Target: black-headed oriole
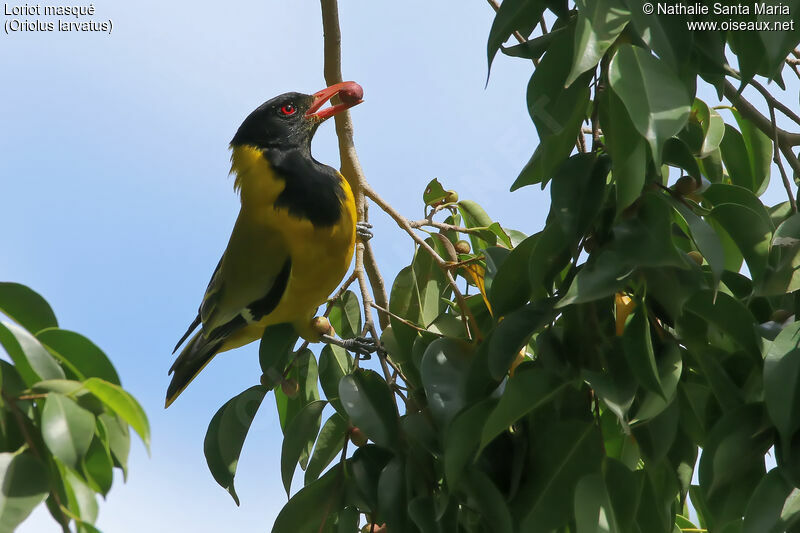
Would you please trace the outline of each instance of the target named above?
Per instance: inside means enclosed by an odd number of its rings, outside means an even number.
[[[341,281],[351,262],[356,234],[356,208],[351,188],[338,170],[314,160],[310,148],[313,135],[322,121],[362,101],[363,91],[356,82],[342,82],[310,95],[293,92],[280,95],[259,106],[242,123],[231,142],[231,173],[235,175],[234,187],[240,194],[241,208],[226,249],[213,274],[195,319],[177,345],[176,350],[199,325],[201,329],[191,337],[170,369],[173,376],[167,391],[166,406],[170,405],[190,382],[217,353],[239,347],[259,339],[268,325],[290,322],[303,338],[316,342],[321,335],[310,326],[314,313]],[[322,108],[337,93],[342,103]]]

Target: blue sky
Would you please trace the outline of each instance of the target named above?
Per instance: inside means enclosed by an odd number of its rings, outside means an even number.
[[[266,531],[286,499],[279,475],[280,431],[272,397],[266,398],[245,443],[235,484],[243,504],[239,509],[208,473],[201,446],[209,420],[224,401],[259,381],[256,345],[217,357],[167,412],[163,407],[172,347],[193,317],[210,274],[224,248],[239,207],[230,178],[227,144],[244,116],[263,101],[288,90],[312,92],[322,88],[322,33],[318,2],[237,1],[233,2],[108,2],[95,2],[97,20],[113,19],[113,34],[2,34],[0,102],[0,226],[3,230],[0,278],[28,284],[51,301],[62,327],[86,334],[110,355],[124,382],[145,407],[152,425],[152,457],[134,442],[127,484],[119,476],[106,502],[101,502],[98,527],[111,533],[179,531]],[[421,193],[434,176],[464,199],[478,200],[503,225],[532,233],[543,227],[550,194],[532,186],[512,194],[507,189],[536,146],[536,135],[525,108],[525,90],[533,66],[524,60],[498,56],[486,90],[486,38],[494,15],[486,2],[441,3],[410,0],[402,3],[342,2],[343,72],[365,88],[365,102],[352,111],[361,163],[373,187],[409,218],[421,218]],[[376,235],[373,244],[387,283],[412,258],[412,242],[374,206],[370,213]],[[339,166],[333,125],[319,129],[313,147],[316,159]],[[55,531],[56,525],[42,508],[19,529],[24,533]],[[782,190],[773,183],[768,194],[772,204],[782,200]],[[700,93],[709,104],[718,103],[711,92]]]

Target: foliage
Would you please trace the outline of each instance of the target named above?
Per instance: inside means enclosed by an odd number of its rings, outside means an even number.
[[[793,201],[765,207],[760,198],[769,182],[772,154],[795,164],[795,140],[730,89],[729,77],[744,87],[758,75],[781,86],[785,59],[800,40],[799,32],[689,31],[685,20],[708,21],[713,15],[648,16],[634,0],[576,0],[574,10],[561,0],[504,0],[490,31],[488,53],[490,64],[509,36],[518,31],[522,44],[501,49],[507,55],[535,60],[526,103],[541,142],[511,188],[550,184],[551,208],[545,227],[530,236],[503,227],[472,201],[459,200],[434,179],[423,192],[426,220],[401,227],[427,230],[410,264],[394,279],[381,335],[380,372],[364,368],[364,360],[336,347],[325,346],[317,361],[305,346],[295,352],[291,329],[268,328],[261,345],[262,383],[228,402],[211,421],[205,446],[213,476],[232,493],[236,460],[256,409],[270,390],[274,393],[284,437],[280,471],[288,493],[296,464],[305,470],[304,486],[289,499],[272,528],[277,532],[356,531],[359,515],[394,532],[478,531],[663,532],[681,531],[758,532],[799,531],[800,445],[800,323],[794,321],[800,294],[800,220]],[[365,330],[372,308],[363,315],[355,295],[347,291],[328,310],[336,331],[350,338]],[[695,96],[698,77],[732,100],[731,120]],[[772,449],[778,466],[766,473],[764,455]],[[725,53],[736,56],[741,74],[727,65]],[[689,502],[699,514],[697,526],[689,520]],[[543,13],[556,23],[545,30]],[[691,484],[697,463],[699,483]]]
[[[133,428],[149,448],[149,427],[146,415],[136,400],[121,387],[119,377],[106,355],[87,338],[77,333],[59,328],[55,315],[46,300],[26,286],[2,281],[0,285],[0,311],[14,322],[0,320],[0,342],[11,362],[0,359],[0,501],[0,532],[12,532],[43,500],[52,515],[66,533],[73,522],[78,532],[98,532],[94,525],[98,512],[96,494],[106,496],[111,488],[115,466],[126,476],[130,441],[129,427]]]

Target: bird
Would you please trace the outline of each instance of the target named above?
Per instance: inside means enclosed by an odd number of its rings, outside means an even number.
[[[319,125],[330,117],[363,102],[363,89],[355,81],[336,83],[311,95],[297,92],[284,93],[263,103],[246,117],[231,140],[231,172],[242,205],[228,243],[206,289],[196,317],[177,344],[173,353],[189,339],[169,370],[172,377],[167,390],[165,407],[169,407],[216,354],[259,340],[268,325],[291,323],[298,335],[309,341],[334,341],[330,335],[323,335],[311,324],[315,312],[342,280],[351,263],[357,234],[365,239],[371,236],[369,223],[358,223],[353,193],[345,178],[335,169],[314,159],[311,154],[311,141]],[[340,104],[323,107],[334,95],[339,95]]]

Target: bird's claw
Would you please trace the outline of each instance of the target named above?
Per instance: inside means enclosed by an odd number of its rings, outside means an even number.
[[[339,346],[349,351],[357,353],[366,359],[373,353],[378,352],[380,356],[385,353],[379,342],[371,338],[359,337],[345,339],[341,339],[328,335],[322,335],[321,341]]]
[[[356,224],[356,233],[359,238],[363,241],[368,241],[374,236],[371,230],[372,224],[362,221]]]

